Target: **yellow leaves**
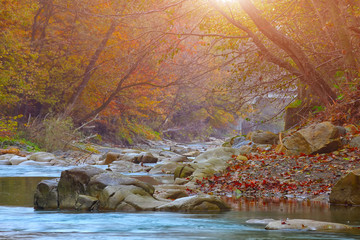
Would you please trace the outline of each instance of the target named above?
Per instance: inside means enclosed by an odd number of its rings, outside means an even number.
[[[11,136],[15,134],[17,130],[18,126],[18,122],[16,120],[22,117],[24,115],[16,115],[18,116],[10,117],[0,117],[0,136]]]

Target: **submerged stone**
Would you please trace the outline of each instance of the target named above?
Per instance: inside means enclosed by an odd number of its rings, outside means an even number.
[[[304,230],[322,231],[327,230],[344,230],[353,229],[353,227],[343,224],[327,222],[318,221],[303,219],[286,219],[288,220],[283,220],[273,221],[269,223],[268,224],[265,228],[267,230],[287,230],[289,229]]]

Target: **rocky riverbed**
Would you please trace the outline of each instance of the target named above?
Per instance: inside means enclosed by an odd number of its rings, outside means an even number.
[[[243,139],[223,144],[219,141],[203,144],[178,145],[174,144],[170,146],[165,143],[150,143],[141,149],[127,149],[114,147],[94,146],[95,151],[91,153],[73,151],[48,153],[44,152],[28,153],[15,148],[3,149],[0,158],[1,165],[71,166],[85,165],[85,166],[63,171],[59,179],[45,180],[40,183],[35,194],[35,209],[67,209],[91,211],[105,210],[120,211],[140,211],[147,210],[188,212],[205,211],[222,211],[230,209],[218,195],[263,198],[273,197],[282,198],[315,199],[325,201],[336,203],[355,205],[359,204],[358,189],[360,161],[357,143],[357,135],[344,128],[337,127],[325,122],[287,135],[278,139],[272,133],[259,131],[252,133],[248,139]],[[172,177],[173,181],[157,186],[125,176],[120,173],[140,173],[150,175],[167,175]],[[103,165],[106,169],[91,167],[91,165]],[[337,193],[330,192],[336,188]]]

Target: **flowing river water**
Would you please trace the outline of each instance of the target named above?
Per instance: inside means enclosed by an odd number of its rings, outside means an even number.
[[[191,214],[160,212],[141,212],[137,213],[103,212],[96,213],[61,211],[35,211],[32,206],[33,194],[37,184],[42,179],[59,177],[61,172],[67,168],[63,167],[6,166],[0,166],[0,239],[133,239],[360,239],[360,232],[326,232],[304,231],[269,231],[264,229],[265,224],[251,224],[246,222],[250,219],[275,219],[298,218],[342,223],[360,227],[360,207],[331,207],[325,203],[316,203],[304,201],[287,201],[283,200],[261,201],[238,199],[228,199],[234,210],[219,214]],[[167,176],[158,176],[153,179],[145,175],[138,175],[137,178],[155,183],[167,181]]]

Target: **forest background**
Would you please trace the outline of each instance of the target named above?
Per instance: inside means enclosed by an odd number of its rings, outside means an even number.
[[[210,136],[221,137],[235,129],[240,118],[245,119],[256,110],[252,104],[257,97],[273,95],[292,100],[283,108],[310,109],[311,115],[315,120],[329,120],[337,124],[359,123],[360,115],[359,53],[360,39],[360,3],[356,0],[154,0],[147,1],[101,0],[87,1],[83,0],[2,0],[0,11],[0,134],[2,141],[15,138],[31,140],[47,150],[54,150],[68,146],[75,139],[85,142],[91,139],[96,142],[106,141],[128,145],[148,139],[159,140],[162,136],[179,140],[205,139]]]

